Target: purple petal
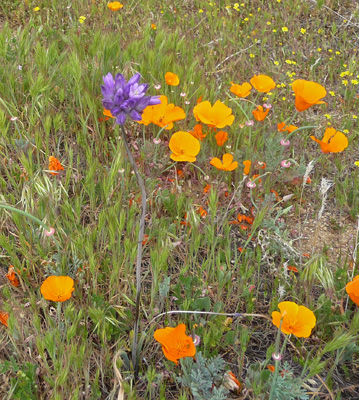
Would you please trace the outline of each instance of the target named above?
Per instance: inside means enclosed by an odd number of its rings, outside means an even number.
[[[126,82],[124,76],[122,74],[118,73],[115,77],[115,81],[116,91],[121,88],[124,89]]]
[[[103,80],[106,87],[114,89],[115,87],[115,83],[113,77],[111,73],[108,73],[107,75],[103,77]]]
[[[138,99],[134,108],[138,111],[141,112],[149,105],[150,98],[151,97],[147,96],[140,99]]]
[[[101,85],[101,90],[103,97],[112,98],[113,96],[114,90],[111,88],[107,86],[103,85]]]
[[[148,87],[148,85],[146,84],[139,85],[137,84],[133,84],[130,89],[129,96],[130,98],[139,99],[145,96],[146,91]]]
[[[120,107],[116,107],[116,106],[110,110],[112,115],[115,116],[122,111]]]
[[[120,87],[120,89],[118,89],[114,97],[114,101],[117,105],[118,104],[122,103],[123,99],[123,91]]]
[[[116,117],[116,123],[121,124],[119,125],[123,125],[125,123],[127,116],[127,114],[123,112],[120,112]]]
[[[127,83],[127,85],[131,86],[132,85],[139,82],[141,78],[141,75],[139,73],[135,73],[137,74],[133,75]]]
[[[137,121],[141,121],[142,119],[142,117],[140,113],[138,113],[134,108],[129,114],[133,120]]]
[[[151,98],[148,105],[156,105],[161,104],[160,96],[151,96]]]
[[[114,102],[111,100],[104,100],[106,99],[102,100],[103,107],[106,109],[110,110],[114,108],[115,106]]]

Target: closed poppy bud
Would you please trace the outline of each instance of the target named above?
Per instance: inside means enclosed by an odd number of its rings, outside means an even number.
[[[241,384],[234,374],[230,371],[229,371],[225,373],[223,382],[223,386],[232,391],[237,391],[240,389],[241,385]]]
[[[218,131],[216,135],[215,136],[216,141],[218,146],[223,146],[224,144],[228,139],[228,133],[224,131]]]
[[[201,124],[196,124],[193,129],[194,130],[189,132],[189,133],[196,138],[201,141],[203,141],[203,139],[208,135],[203,133],[203,128]]]
[[[265,112],[262,106],[258,106],[252,113],[254,117],[257,121],[263,121],[267,115],[269,111],[267,108]]]
[[[243,160],[244,169],[243,174],[245,175],[249,175],[251,164],[252,162],[249,160],[245,160],[244,162]]]
[[[167,84],[171,86],[178,86],[180,82],[178,75],[175,75],[177,74],[171,72],[167,72],[165,75],[165,79],[166,83]]]
[[[264,75],[255,75],[250,81],[251,85],[259,92],[264,93],[268,93],[268,92],[276,87],[276,85],[272,78],[268,76]]]
[[[295,106],[297,111],[301,112],[306,110],[312,106],[316,104],[325,104],[325,102],[319,100],[325,97],[327,93],[324,87],[317,83],[311,81],[301,80],[295,80],[292,84],[292,89],[294,90],[296,98],[295,101]]]

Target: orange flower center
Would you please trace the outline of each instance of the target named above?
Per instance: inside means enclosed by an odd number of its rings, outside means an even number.
[[[189,343],[186,340],[185,342],[181,341],[176,343],[175,351],[176,351],[178,356],[179,356],[183,353],[186,353],[190,347]]]

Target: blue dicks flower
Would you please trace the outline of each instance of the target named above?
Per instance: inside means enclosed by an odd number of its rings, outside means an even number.
[[[160,96],[146,96],[146,92],[148,88],[148,84],[139,84],[141,76],[138,72],[133,76],[127,82],[122,74],[117,74],[114,79],[112,75],[113,74],[109,73],[103,77],[104,85],[101,85],[101,88],[103,97],[102,101],[104,108],[110,110],[112,115],[116,118],[116,123],[123,125],[129,115],[134,121],[141,121],[143,110],[148,106],[160,104]]]

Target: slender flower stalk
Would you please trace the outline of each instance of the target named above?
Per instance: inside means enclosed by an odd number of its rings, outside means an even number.
[[[139,173],[131,151],[128,144],[125,131],[123,125],[121,125],[122,136],[127,154],[136,176],[139,185],[141,190],[141,195],[142,211],[140,219],[140,227],[138,237],[137,247],[136,270],[136,301],[134,331],[134,335],[132,351],[132,362],[134,370],[135,377],[137,377],[139,365],[137,352],[138,344],[139,318],[139,313],[141,290],[141,275],[142,253],[142,244],[144,236],[145,219],[146,211],[146,205],[147,197],[144,182],[140,174]]]
[[[272,356],[275,362],[275,368],[273,377],[272,384],[269,396],[269,400],[273,400],[275,398],[273,397],[275,390],[276,382],[277,380],[279,367],[282,356],[282,355],[279,351],[280,340],[282,323],[283,323],[283,319],[281,319],[279,327],[277,334],[275,345],[275,351]]]

